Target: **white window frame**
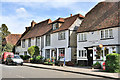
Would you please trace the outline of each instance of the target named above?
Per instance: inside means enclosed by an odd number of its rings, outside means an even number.
[[[36,46],[40,46],[40,37],[36,37]]]
[[[22,40],[22,48],[25,48],[25,40],[26,39]]]
[[[109,38],[113,38],[113,29],[109,29]]]
[[[101,32],[101,39],[113,38],[113,29],[107,29],[99,31]],[[102,34],[102,32],[103,32],[103,33]]]
[[[58,29],[59,25],[58,23],[54,23],[53,26],[53,30],[54,30]]]
[[[58,40],[64,40],[65,38],[65,31],[61,32],[59,32],[58,35]]]
[[[50,40],[51,42],[50,38],[51,40],[50,35],[51,34],[47,35],[46,36],[46,46],[50,46]]]
[[[85,33],[80,33],[79,36],[79,41],[87,41],[87,34]]]
[[[79,50],[79,55],[78,56],[82,58],[87,58],[87,50]]]
[[[32,46],[31,45],[31,38],[29,38],[28,41],[28,47]]]

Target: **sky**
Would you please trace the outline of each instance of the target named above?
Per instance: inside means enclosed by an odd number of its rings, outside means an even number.
[[[21,34],[25,31],[25,27],[31,26],[30,25],[32,20],[33,20],[38,23],[39,22],[40,22],[49,18],[53,21],[58,18],[61,17],[66,18],[64,17],[69,17],[70,15],[71,14],[76,15],[74,14],[78,14],[78,13],[83,15],[84,17],[85,15],[85,14],[91,10],[96,4],[98,4],[99,1],[88,2],[86,1],[87,2],[74,1],[70,0],[64,1],[57,0],[59,1],[52,0],[54,1],[35,1],[29,0],[29,2],[25,0],[26,1],[13,1],[15,0],[11,1],[5,0],[0,3],[0,24],[6,24],[8,27],[9,31],[13,34]]]

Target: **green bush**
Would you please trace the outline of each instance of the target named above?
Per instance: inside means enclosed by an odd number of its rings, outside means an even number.
[[[23,55],[21,55],[20,56],[23,60]]]
[[[44,58],[41,56],[36,56],[36,60],[42,60]]]
[[[101,64],[97,61],[94,65],[93,63],[93,68],[98,69],[99,69],[101,68]]]
[[[28,48],[28,53],[29,53],[31,57],[35,57],[39,55],[39,47],[37,46],[32,46]]]
[[[119,58],[120,54],[114,53],[110,53],[112,54],[107,54],[106,59],[105,68],[106,66],[106,71],[113,72],[120,72]]]
[[[23,60],[27,60],[31,57],[28,55],[20,55],[20,56]]]

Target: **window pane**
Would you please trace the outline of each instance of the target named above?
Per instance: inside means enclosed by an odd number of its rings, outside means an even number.
[[[58,33],[58,39],[62,40],[65,39],[65,32],[62,32]]]
[[[101,31],[101,38],[104,38],[104,31]]]
[[[84,40],[88,39],[87,38],[85,33],[84,36]]]
[[[109,37],[112,38],[113,37],[113,33],[112,29],[109,29]]]
[[[105,30],[105,38],[108,38],[108,30]]]
[[[80,37],[81,38],[79,33],[79,42],[80,41],[81,41]]]

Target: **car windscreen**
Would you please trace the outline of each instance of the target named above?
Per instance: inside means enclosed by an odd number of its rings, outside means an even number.
[[[13,56],[15,57],[13,58],[20,59],[20,56]]]

